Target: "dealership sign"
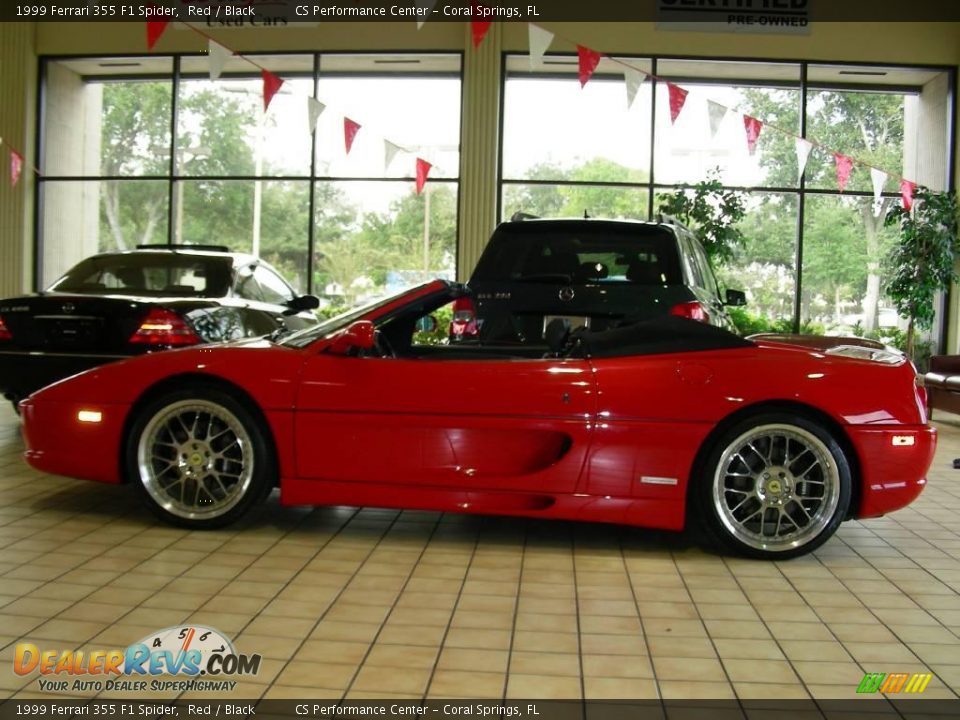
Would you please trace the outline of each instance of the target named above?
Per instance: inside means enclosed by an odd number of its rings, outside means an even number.
[[[811,0],[657,0],[657,27],[661,29],[687,31],[794,34],[809,34]]]

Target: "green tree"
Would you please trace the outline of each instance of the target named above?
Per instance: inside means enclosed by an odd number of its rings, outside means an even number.
[[[901,315],[908,319],[906,350],[913,357],[915,328],[930,329],[935,318],[934,300],[937,293],[945,291],[958,279],[955,264],[960,245],[958,238],[958,224],[960,220],[955,193],[935,193],[924,187],[918,187],[914,195],[916,205],[911,213],[901,206],[894,207],[885,218],[886,225],[899,228],[899,239],[888,259],[891,277],[888,283],[888,291]]]
[[[807,135],[821,145],[841,152],[876,167],[895,173],[902,168],[904,107],[903,96],[898,94],[821,91],[809,96]],[[816,292],[835,293],[836,287],[861,288],[861,282],[850,280],[859,270],[852,265],[857,264],[865,274],[860,301],[864,317],[863,326],[868,332],[877,328],[881,283],[880,273],[882,260],[892,240],[892,234],[883,231],[883,217],[892,202],[885,198],[877,208],[870,199],[856,200],[855,215],[848,205],[836,203],[833,211],[806,217],[805,235],[827,237],[831,232],[849,238],[851,232],[862,236],[863,252],[851,252],[833,241],[833,269],[837,272],[822,285],[804,280],[804,305],[817,302]],[[768,185],[790,186],[796,183],[798,171],[794,140],[790,134],[768,130],[760,135],[761,157]],[[752,113],[771,125],[789,130],[799,127],[797,102],[787,102],[765,91],[747,90],[744,95]],[[834,159],[822,150],[814,150],[804,170],[808,187],[836,187]],[[867,167],[855,166],[848,188],[868,190],[872,187]]]

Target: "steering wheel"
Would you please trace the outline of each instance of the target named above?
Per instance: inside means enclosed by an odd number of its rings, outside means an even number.
[[[394,349],[381,330],[376,330],[374,334],[374,347],[378,357],[389,358],[396,358],[397,355]]]

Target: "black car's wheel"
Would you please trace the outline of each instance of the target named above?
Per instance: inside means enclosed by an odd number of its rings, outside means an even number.
[[[136,484],[147,505],[161,518],[178,526],[201,529],[222,527],[234,521],[262,500],[272,486],[275,465],[270,446],[253,413],[230,395],[217,389],[197,387],[183,389],[157,398],[141,408],[131,426],[126,445],[126,467],[129,479]]]
[[[850,464],[836,438],[822,426],[804,417],[789,413],[766,413],[753,416],[728,429],[712,445],[691,490],[697,519],[709,536],[727,549],[752,558],[785,559],[811,552],[830,538],[846,515],[850,501],[852,484]]]

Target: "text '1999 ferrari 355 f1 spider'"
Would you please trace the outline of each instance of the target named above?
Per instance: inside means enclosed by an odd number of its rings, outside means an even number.
[[[927,424],[924,391],[910,362],[897,353],[861,346],[805,347],[780,340],[745,340],[719,328],[671,316],[599,332],[573,331],[558,317],[545,329],[543,345],[450,344],[432,314],[469,293],[465,286],[434,281],[294,334],[147,355],[96,368],[47,387],[22,402],[27,461],[43,471],[109,483],[134,482],[153,511],[174,524],[198,528],[219,527],[236,519],[278,486],[282,504],[357,505],[599,521],[678,530],[693,522],[724,549],[754,557],[785,558],[809,552],[827,541],[844,519],[880,516],[909,504],[922,491],[935,446],[935,431]]]

